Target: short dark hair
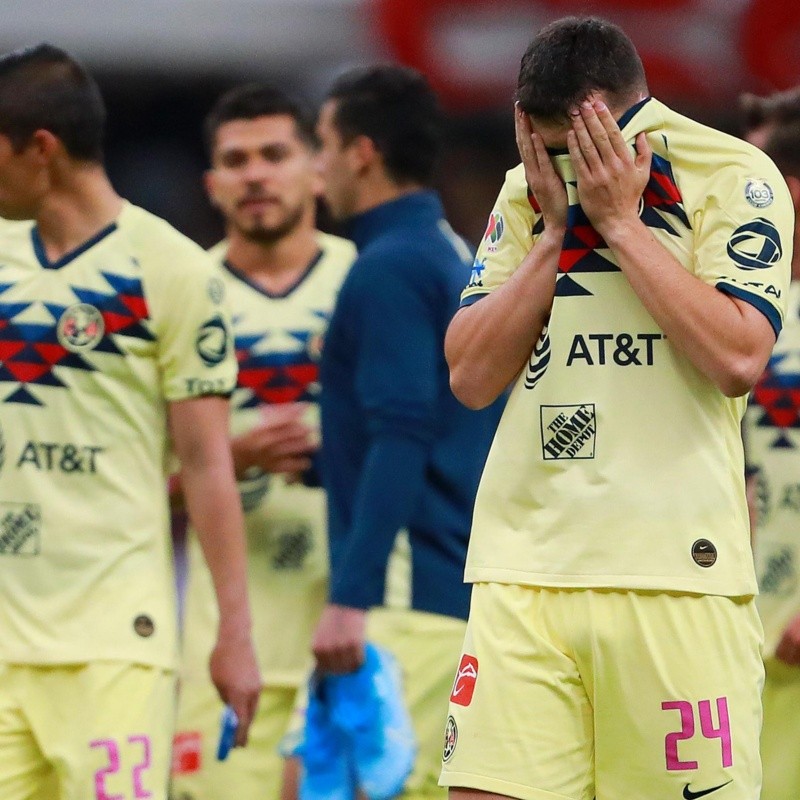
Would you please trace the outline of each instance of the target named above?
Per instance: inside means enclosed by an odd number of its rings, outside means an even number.
[[[265,116],[287,115],[293,119],[300,139],[312,148],[317,146],[313,115],[308,107],[299,99],[271,85],[258,83],[252,83],[234,88],[223,94],[216,102],[206,117],[204,124],[204,142],[210,159],[212,157],[217,131],[223,124],[236,120],[250,120]]]
[[[420,72],[408,67],[389,64],[380,64],[348,71],[339,77],[328,92],[328,99],[336,101],[333,122],[345,144],[362,135],[371,139],[382,156],[387,172],[398,184],[409,181],[427,185],[432,179],[442,142],[443,130],[443,114],[436,96],[428,81]]]
[[[98,85],[88,72],[65,51],[45,42],[0,56],[0,133],[8,137],[17,152],[24,148],[36,130],[48,130],[62,142],[67,153],[77,160],[101,162],[103,158],[103,141],[105,133],[106,111]]]
[[[793,121],[777,125],[771,132],[764,147],[764,151],[774,162],[784,176],[790,175],[800,179],[800,118]]]
[[[779,124],[800,121],[800,85],[781,92],[777,92],[766,96],[759,96],[748,92],[739,96],[739,107],[742,123],[745,133],[752,131],[766,124]]]
[[[518,78],[517,99],[523,111],[535,118],[560,121],[569,118],[569,111],[593,91],[602,91],[608,94],[611,101],[617,104],[630,102],[635,93],[647,90],[644,68],[633,44],[621,28],[607,21],[592,17],[567,17],[549,24],[538,32],[522,56]]]

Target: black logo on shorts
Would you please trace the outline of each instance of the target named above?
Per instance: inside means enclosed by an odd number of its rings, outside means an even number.
[[[693,544],[691,550],[692,557],[696,564],[702,567],[707,568],[712,566],[716,563],[717,557],[717,551],[715,546],[708,539],[698,539]]]
[[[540,412],[543,455],[544,460],[569,459],[593,459],[595,454],[596,422],[595,405],[589,403],[578,405],[551,406],[541,405]]]
[[[443,754],[442,758],[445,763],[448,762],[453,755],[456,747],[458,736],[458,731],[454,716],[448,716],[445,732]]]
[[[712,793],[732,783],[732,779],[720,785],[701,791],[691,791],[687,783],[683,790],[683,796],[684,800],[696,800]]]
[[[148,615],[140,615],[135,618],[133,625],[134,630],[141,638],[148,638],[155,632],[155,626],[153,621]]]

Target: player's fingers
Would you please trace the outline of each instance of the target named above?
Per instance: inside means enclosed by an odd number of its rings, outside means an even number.
[[[531,139],[538,167],[540,172],[545,175],[549,173],[555,175],[555,171],[553,167],[543,141],[540,135],[532,132]]]
[[[605,130],[610,144],[616,156],[626,163],[630,163],[632,157],[626,142],[616,121],[605,103],[601,101],[597,101],[594,105],[597,117]]]
[[[640,132],[637,136],[635,141],[636,149],[636,156],[634,162],[637,171],[641,171],[646,172],[649,177],[653,153],[645,132]]]
[[[581,104],[580,109],[580,114],[586,128],[588,134],[598,153],[601,160],[604,164],[609,164],[618,157],[611,142],[608,130],[598,115],[595,105],[587,101]]]
[[[602,161],[595,145],[590,135],[580,111],[576,110],[571,113],[572,132],[575,134],[575,141],[589,172],[594,174],[600,171],[602,167]]]
[[[590,177],[590,172],[584,155],[578,143],[577,137],[574,129],[567,132],[567,146],[575,172],[578,178],[584,180]]]
[[[292,421],[301,418],[308,408],[308,403],[280,403],[265,405],[261,406],[260,412],[262,420],[265,424],[280,424],[287,421]]]

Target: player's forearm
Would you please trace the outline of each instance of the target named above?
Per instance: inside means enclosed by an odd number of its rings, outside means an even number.
[[[450,323],[445,342],[445,352],[449,367],[451,388],[458,399],[469,408],[480,409],[492,403],[516,377],[524,367],[549,318],[554,296],[558,260],[562,245],[564,231],[546,228],[536,244],[507,282],[473,305],[461,309]]]
[[[398,532],[409,526],[412,513],[418,502],[423,485],[428,446],[419,441],[404,436],[381,436],[374,440],[363,469],[353,509],[352,520],[346,532],[344,541],[331,543],[331,602],[343,606],[366,609],[383,602],[385,575],[390,554]]]
[[[241,630],[249,633],[251,623],[247,592],[245,535],[240,500],[229,464],[213,464],[194,468],[184,466],[181,473],[187,508],[212,577],[219,608],[221,630]]]
[[[738,301],[697,278],[689,272],[655,239],[650,230],[637,219],[601,232],[636,294],[667,337],[671,345],[683,354],[728,397],[742,396],[750,390],[762,372],[775,339],[765,317],[743,301]]]

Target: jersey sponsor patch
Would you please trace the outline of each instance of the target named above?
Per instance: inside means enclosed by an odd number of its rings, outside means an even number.
[[[450,698],[451,702],[463,706],[467,706],[471,703],[478,675],[478,661],[476,657],[468,654],[464,654],[458,668]]]
[[[198,731],[185,731],[176,733],[173,739],[172,764],[172,775],[185,775],[199,772],[202,767],[202,733]]]
[[[30,503],[0,502],[0,555],[34,556],[40,553],[41,510],[39,505]]]
[[[483,238],[487,245],[488,252],[497,252],[497,245],[502,237],[505,227],[505,223],[501,212],[494,211],[490,216],[486,231]]]
[[[576,405],[543,405],[540,409],[540,415],[543,455],[544,460],[573,459],[593,459],[595,455],[596,421],[595,405],[591,403]]]
[[[780,235],[774,224],[765,218],[757,218],[738,227],[731,236],[727,245],[727,253],[736,266],[744,270],[755,270],[768,268],[779,262],[783,255]]]
[[[216,316],[202,324],[198,331],[196,342],[197,352],[204,364],[209,367],[219,365],[225,358],[227,353],[229,336],[225,323],[220,316]]]

